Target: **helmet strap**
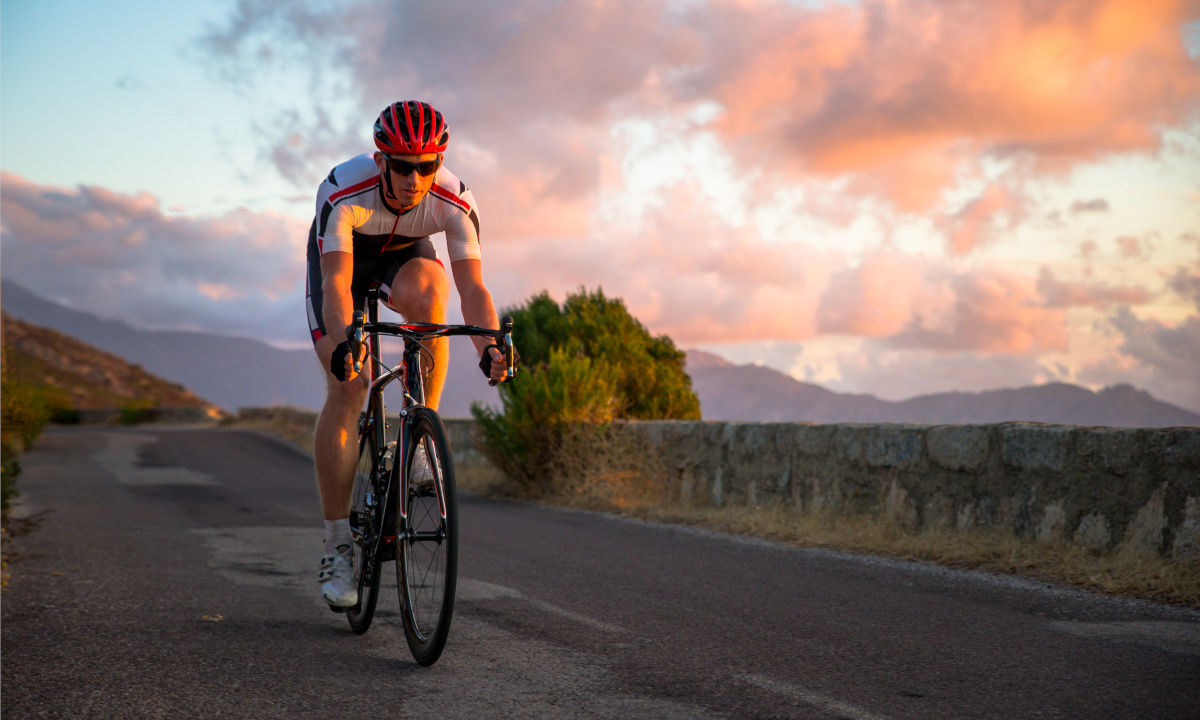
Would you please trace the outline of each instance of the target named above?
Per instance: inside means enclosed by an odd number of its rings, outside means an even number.
[[[384,192],[384,197],[398,202],[398,198],[394,192],[391,179],[391,169],[390,160],[385,155],[385,169],[383,173],[386,189]]]

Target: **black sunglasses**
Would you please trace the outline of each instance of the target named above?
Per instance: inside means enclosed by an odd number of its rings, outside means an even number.
[[[428,176],[436,172],[441,164],[441,159],[432,160],[418,163],[413,163],[389,157],[388,163],[391,170],[401,176],[406,176],[415,171],[422,177]]]

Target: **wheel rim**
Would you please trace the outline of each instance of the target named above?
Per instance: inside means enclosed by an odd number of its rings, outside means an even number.
[[[366,497],[373,489],[372,475],[374,467],[372,443],[366,442],[361,450],[358,464],[356,468],[352,499],[350,524],[353,537],[354,578],[358,591],[358,603],[349,611],[352,618],[361,617],[365,609],[369,604],[372,587],[367,566],[365,544],[371,540],[371,509]]]
[[[404,568],[402,579],[406,586],[409,606],[408,611],[413,629],[422,640],[427,640],[433,636],[440,622],[446,588],[447,556],[446,529],[437,490],[442,487],[440,464],[427,437],[423,437],[416,449],[408,484],[408,522],[410,531],[403,544],[403,558]]]

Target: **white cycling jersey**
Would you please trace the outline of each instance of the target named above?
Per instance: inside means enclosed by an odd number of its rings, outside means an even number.
[[[319,187],[316,200],[316,240],[320,254],[333,251],[354,252],[356,247],[361,251],[369,248],[377,254],[406,246],[419,239],[444,230],[450,262],[481,258],[479,242],[479,222],[473,194],[444,164],[437,172],[431,189],[415,207],[398,214],[384,203],[381,174],[371,155],[363,154],[337,165]]]

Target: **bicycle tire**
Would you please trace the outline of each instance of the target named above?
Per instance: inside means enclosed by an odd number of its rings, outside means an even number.
[[[453,468],[444,428],[438,415],[429,408],[419,407],[413,411],[409,424],[405,463],[407,483],[404,497],[397,491],[397,503],[403,503],[407,514],[402,520],[404,531],[398,539],[396,570],[401,613],[407,642],[414,659],[426,667],[436,662],[444,649],[452,620],[457,578],[458,522],[456,491]]]
[[[351,628],[357,634],[364,634],[370,628],[377,602],[381,575],[378,559],[371,551],[375,547],[380,527],[379,513],[368,504],[368,494],[378,494],[377,485],[379,453],[377,452],[374,434],[369,426],[364,429],[360,444],[359,460],[355,471],[350,520],[355,541],[354,556],[354,578],[358,588],[358,603],[345,612]]]

